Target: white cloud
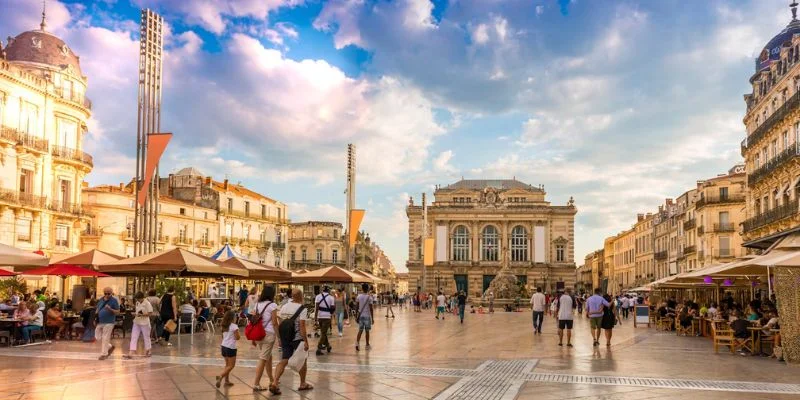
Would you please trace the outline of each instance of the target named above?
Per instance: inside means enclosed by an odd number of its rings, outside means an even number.
[[[537,5],[535,8],[536,15],[542,15],[544,12],[544,6],[542,5]]]
[[[448,150],[440,153],[437,157],[433,159],[433,165],[435,170],[439,172],[443,172],[450,173],[456,170],[450,163],[451,159],[452,161],[453,154],[452,150]]]
[[[487,24],[478,24],[474,29],[472,33],[472,40],[476,43],[481,45],[485,44],[489,41],[488,28]]]

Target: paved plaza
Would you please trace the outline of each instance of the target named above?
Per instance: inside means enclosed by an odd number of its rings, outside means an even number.
[[[270,398],[293,399],[546,399],[666,399],[675,397],[714,399],[787,399],[800,397],[799,369],[767,358],[713,353],[710,339],[679,336],[646,328],[634,328],[631,321],[614,330],[613,346],[593,348],[587,319],[576,319],[572,348],[559,347],[555,319],[546,316],[543,335],[532,336],[530,313],[468,314],[464,326],[453,316],[443,321],[434,319],[432,312],[415,313],[403,309],[394,320],[376,319],[370,351],[354,351],[355,327],[347,327],[343,338],[332,338],[333,353],[321,357],[310,355],[308,379],[316,388],[309,392],[296,392],[300,378],[289,370],[282,379],[282,396],[251,392],[257,353],[245,340],[239,341],[239,361],[232,375],[234,386],[217,390],[213,384],[222,362],[218,354],[220,337],[202,333],[172,337],[173,347],[155,345],[152,359],[123,360],[121,349],[127,349],[128,339],[114,339],[117,350],[110,361],[96,361],[98,345],[64,342],[0,350],[0,368],[3,378],[0,388],[0,400],[13,399],[257,399]],[[265,374],[262,384],[269,382]]]

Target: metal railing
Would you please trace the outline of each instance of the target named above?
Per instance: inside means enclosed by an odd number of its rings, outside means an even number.
[[[276,249],[277,250],[281,250],[285,249],[286,245],[286,243],[284,242],[272,242],[272,248]]]
[[[760,167],[748,175],[748,185],[750,186],[754,185],[763,179],[776,169],[782,165],[787,161],[799,155],[800,155],[800,145],[792,145],[787,148],[776,156],[766,162]]]
[[[55,157],[80,162],[93,167],[93,159],[91,155],[82,151],[75,149],[63,146],[52,146],[52,150],[51,154]]]
[[[717,258],[733,258],[737,257],[737,251],[734,249],[715,249],[714,252],[714,257]]]
[[[683,225],[684,230],[688,230],[692,229],[696,227],[696,221],[695,219],[691,219],[689,220],[684,222]]]
[[[6,126],[0,126],[0,138],[14,143],[21,146],[41,152],[47,152],[49,148],[49,141],[45,139],[36,137],[21,131],[17,129]]]
[[[226,215],[257,220],[271,222],[277,224],[288,224],[289,220],[284,218],[278,219],[280,218],[269,216],[264,216],[259,213],[251,212],[247,212],[239,210],[230,210],[226,208],[218,210],[221,215]]]
[[[657,260],[666,260],[668,257],[668,252],[666,251],[661,251],[654,253],[654,258]]]
[[[175,245],[191,245],[194,241],[190,238],[185,237],[181,238],[180,236],[173,238],[172,243]]]
[[[83,215],[84,213],[80,204],[63,201],[59,200],[55,200],[50,202],[49,209],[54,212],[76,215]]]
[[[735,231],[735,227],[733,223],[717,223],[713,225],[714,227],[714,232],[733,232]]]
[[[696,252],[696,246],[694,245],[690,246],[685,246],[682,253],[688,255]]]
[[[85,95],[81,95],[73,91],[66,92],[62,87],[57,87],[54,91],[55,95],[62,99],[75,103],[89,110],[93,109],[92,108],[92,103],[90,99]]]
[[[796,108],[800,105],[800,91],[797,91],[775,111],[760,125],[750,134],[742,144],[743,148],[748,148],[757,144],[760,140],[764,138],[769,131],[777,124],[785,118],[787,114]]]
[[[798,214],[798,201],[794,200],[784,204],[746,220],[743,229],[745,233],[768,224]]]
[[[697,227],[697,235],[703,235],[705,231],[704,226],[703,227],[702,225]]]
[[[695,204],[695,208],[699,209],[707,205],[714,204],[721,204],[743,202],[746,200],[744,194],[737,193],[725,196],[714,195],[712,196],[704,196],[699,199]]]

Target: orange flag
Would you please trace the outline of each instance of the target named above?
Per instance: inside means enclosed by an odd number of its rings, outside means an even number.
[[[350,212],[350,220],[348,229],[349,235],[349,243],[350,249],[354,247],[357,237],[358,232],[366,210],[360,209],[351,209]]]
[[[172,133],[155,133],[151,134],[148,134],[147,155],[145,166],[145,175],[143,178],[143,190],[140,189],[137,200],[140,206],[143,206],[149,190],[149,186],[153,176],[156,167],[172,136]]]
[[[424,266],[434,266],[434,238],[425,238],[424,241]]]

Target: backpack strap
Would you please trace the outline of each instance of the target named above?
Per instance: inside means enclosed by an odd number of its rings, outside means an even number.
[[[298,309],[293,315],[290,319],[290,320],[294,321],[299,315],[305,307],[304,305],[301,305]]]

